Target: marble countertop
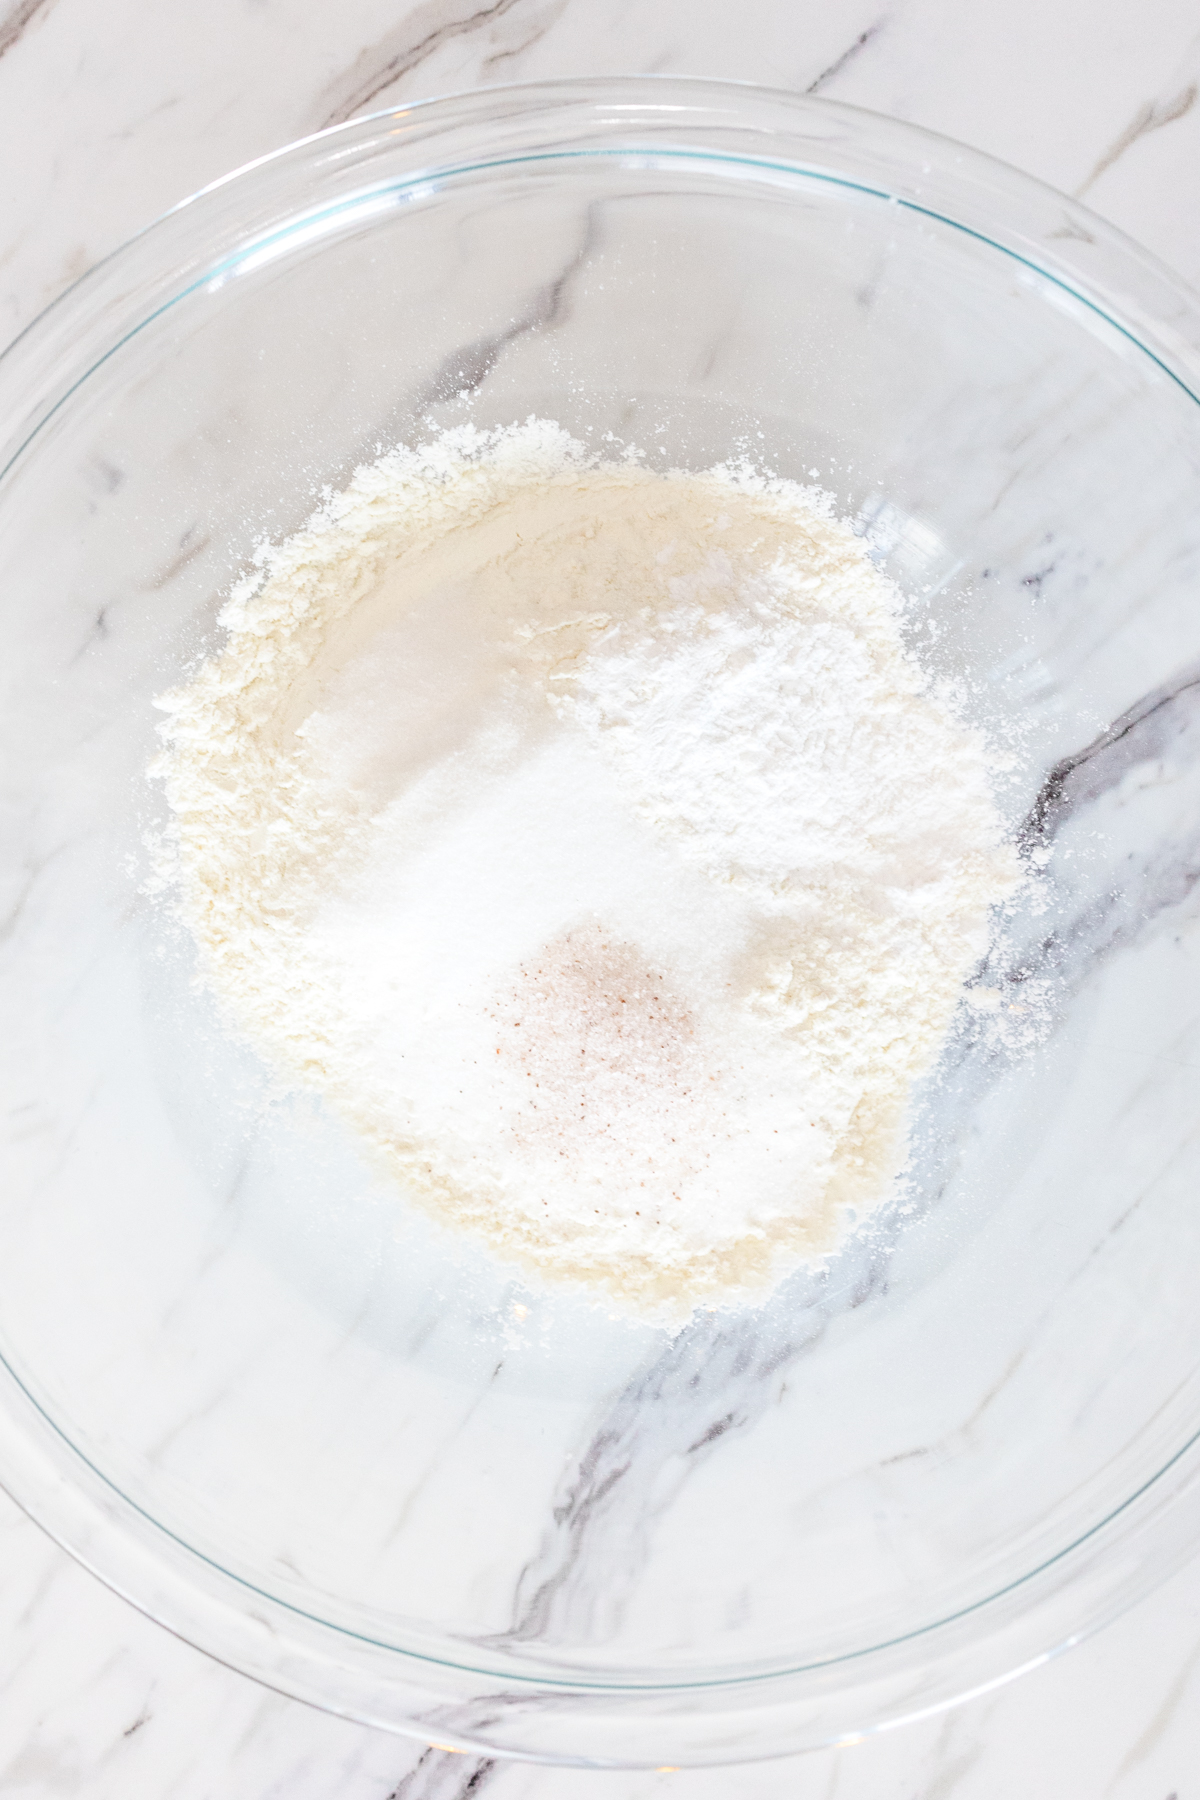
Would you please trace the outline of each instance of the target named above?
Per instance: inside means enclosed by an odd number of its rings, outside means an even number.
[[[755,0],[734,12],[709,0],[359,0],[348,10],[301,0],[214,0],[204,8],[110,0],[100,12],[75,0],[9,0],[0,7],[0,140],[7,179],[0,191],[0,341],[15,335],[66,285],[159,212],[201,185],[295,137],[383,105],[508,80],[626,71],[716,74],[828,95],[913,121],[975,145],[1083,199],[1200,285],[1200,25],[1186,0],[1053,0],[980,9],[934,0]],[[1057,1800],[1188,1800],[1200,1772],[1200,1563],[1194,1564],[1106,1632],[1025,1679],[943,1716],[837,1752],[733,1771],[600,1775],[505,1764],[428,1749],[338,1720],[266,1691],[172,1638],[101,1587],[0,1496],[0,1795],[109,1800],[467,1800],[645,1800],[664,1793],[702,1800],[784,1795],[843,1800],[995,1800],[1017,1794]]]

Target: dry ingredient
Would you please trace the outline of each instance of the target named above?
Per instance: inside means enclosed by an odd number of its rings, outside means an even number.
[[[901,640],[901,600],[821,494],[737,468],[665,475],[591,456],[554,425],[537,420],[490,435],[463,428],[365,467],[299,534],[269,552],[224,608],[225,646],[160,704],[168,715],[161,773],[173,818],[164,854],[208,984],[230,1020],[288,1080],[315,1088],[391,1168],[406,1194],[542,1281],[580,1283],[641,1314],[679,1318],[695,1305],[757,1297],[788,1268],[835,1247],[851,1216],[888,1194],[907,1157],[905,1110],[914,1081],[929,1070],[1017,869],[992,800],[986,744],[937,692]]]

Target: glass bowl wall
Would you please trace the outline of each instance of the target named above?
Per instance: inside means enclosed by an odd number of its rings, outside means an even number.
[[[4,578],[4,1130],[0,1156],[0,1479],[72,1552],[170,1628],[267,1683],[365,1721],[486,1750],[603,1764],[717,1763],[839,1740],[940,1706],[1046,1657],[1161,1578],[1200,1537],[1195,1071],[1200,1053],[1200,854],[1197,311],[1189,295],[1118,235],[1051,191],[951,144],[854,110],[720,83],[644,80],[499,89],[373,116],[269,157],[178,208],[69,292],[0,359],[0,564]],[[543,1300],[385,1195],[319,1108],[281,1101],[192,990],[187,951],[144,888],[159,797],[144,776],[156,746],[154,699],[218,639],[219,602],[264,537],[283,537],[376,449],[454,424],[502,425],[538,412],[601,448],[632,443],[662,467],[746,455],[783,475],[821,480],[909,594],[912,638],[1014,758],[1003,801],[1047,863],[1043,909],[1017,918],[1008,989],[1051,998],[1052,1030],[1016,1054],[965,1033],[927,1103],[908,1208],[745,1314],[704,1314],[675,1341],[565,1298]]]

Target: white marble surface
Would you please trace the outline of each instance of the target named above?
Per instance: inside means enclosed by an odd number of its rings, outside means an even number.
[[[822,92],[907,118],[966,140],[1085,198],[1194,281],[1200,280],[1200,27],[1184,0],[1092,5],[1075,0],[974,9],[943,0],[900,0],[893,6],[763,0],[737,11],[694,0],[512,0],[430,0],[413,8],[367,0],[346,11],[293,1],[221,0],[204,9],[110,0],[101,14],[72,0],[17,0],[0,13],[0,133],[8,179],[0,193],[0,337],[15,333],[68,282],[165,206],[234,166],[305,132],[375,106],[497,80],[627,70],[714,73]],[[585,1775],[452,1757],[332,1719],[263,1691],[167,1636],[87,1577],[5,1501],[0,1521],[0,1793],[130,1800],[288,1796],[288,1800],[451,1800],[485,1792],[499,1800],[774,1795],[984,1800],[999,1795],[1186,1800],[1200,1775],[1200,1563],[1104,1634],[1026,1680],[931,1723],[799,1762],[705,1774]]]

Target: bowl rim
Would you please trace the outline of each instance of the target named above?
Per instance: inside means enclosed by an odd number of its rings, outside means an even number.
[[[634,1687],[483,1670],[377,1644],[354,1663],[328,1640],[352,1635],[246,1583],[183,1544],[166,1551],[156,1534],[172,1534],[134,1505],[85,1460],[6,1365],[9,1406],[0,1406],[0,1483],[66,1550],[150,1616],[226,1664],[288,1694],[371,1724],[481,1753],[604,1767],[735,1762],[839,1742],[941,1710],[1032,1668],[1120,1611],[1179,1565],[1200,1539],[1200,1477],[1193,1439],[1152,1479],[1082,1537],[1005,1589],[902,1638],[808,1668]],[[459,134],[586,119],[621,132],[602,154],[631,154],[652,121],[689,136],[730,129],[759,133],[771,149],[759,159],[706,148],[708,162],[741,161],[847,185],[968,233],[1052,282],[1108,321],[1200,405],[1200,299],[1171,270],[1089,209],[1007,164],[921,128],[861,108],[748,83],[682,76],[599,77],[488,86],[374,111],[258,157],[180,201],[67,288],[0,353],[0,487],[49,420],[134,331],[220,272],[212,246],[235,265],[273,241],[283,222],[311,216],[286,209],[295,177],[319,168],[331,191],[360,199],[359,165],[382,138],[399,139],[415,159],[410,184],[461,166],[436,159]],[[832,165],[848,156],[878,168],[877,185],[850,180]],[[1130,1553],[1117,1572],[1099,1569],[1118,1538]],[[1011,1604],[1056,1570],[1036,1607]],[[915,1672],[906,1649],[921,1639],[932,1652]],[[784,154],[808,133],[809,158]],[[831,1697],[830,1668],[850,1677]],[[399,1672],[379,1662],[379,1653],[406,1664]],[[981,1636],[975,1624],[984,1613],[995,1628]]]

